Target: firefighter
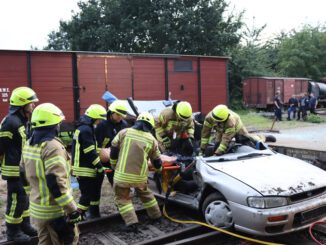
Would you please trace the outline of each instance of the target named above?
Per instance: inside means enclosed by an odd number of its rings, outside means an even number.
[[[211,111],[206,116],[203,124],[200,149],[204,153],[209,142],[210,137],[213,130],[216,131],[215,139],[218,146],[214,153],[216,155],[221,155],[227,152],[230,143],[233,138],[236,137],[236,140],[240,143],[253,145],[258,148],[261,146],[261,142],[275,142],[276,140],[274,136],[270,135],[266,136],[249,134],[247,130],[243,124],[238,114],[229,109],[227,106],[221,104],[217,106]]]
[[[154,126],[154,118],[150,113],[146,112],[139,115],[133,127],[124,129],[119,132],[112,142],[110,157],[110,161],[113,168],[115,168],[114,182],[115,202],[122,217],[126,225],[125,231],[130,231],[137,232],[137,226],[138,220],[130,196],[130,188],[134,188],[137,194],[140,198],[146,210],[148,215],[153,220],[157,220],[162,216],[157,202],[152,192],[148,187],[147,181],[148,169],[148,159],[150,159],[154,167],[157,171],[161,171],[161,163],[160,154],[157,141],[151,133]]]
[[[8,241],[26,242],[30,240],[30,236],[36,236],[37,232],[30,224],[28,200],[27,194],[28,190],[23,185],[19,173],[19,165],[21,158],[22,149],[29,135],[29,131],[28,122],[31,118],[32,112],[35,106],[34,103],[38,101],[36,94],[33,90],[27,87],[18,87],[11,93],[9,112],[7,116],[2,120],[0,132],[0,138],[3,149],[4,156],[1,167],[2,169],[2,178],[7,181],[7,204],[5,218],[7,230],[7,237]]]
[[[106,119],[106,110],[102,105],[94,104],[88,107],[84,115],[80,119],[77,125],[77,127],[74,133],[72,145],[72,155],[73,171],[78,181],[81,193],[78,205],[78,209],[84,220],[85,218],[85,214],[89,207],[92,200],[100,200],[101,187],[103,180],[104,169],[97,152],[97,147],[95,135],[95,128],[102,120]]]
[[[122,101],[116,100],[109,106],[106,118],[106,120],[104,120],[95,128],[95,132],[98,149],[101,156],[101,149],[105,150],[105,148],[111,148],[111,143],[113,139],[119,131],[127,127],[128,126],[127,121],[123,120],[127,114],[127,107]],[[95,200],[91,200],[89,209],[88,218],[96,218],[100,217],[99,207],[100,199]],[[110,172],[106,174],[111,185],[113,185],[113,179],[114,173],[112,169]],[[109,162],[102,162],[102,165],[107,168],[110,168]],[[101,176],[99,181],[101,181]],[[101,191],[99,195],[100,198]]]
[[[37,106],[33,112],[31,122],[34,130],[31,138],[25,145],[23,149],[21,165],[21,175],[24,182],[29,184],[31,189],[30,198],[30,207],[31,215],[38,231],[39,244],[47,245],[52,244],[56,245],[63,244],[77,244],[78,240],[78,231],[75,224],[81,220],[76,204],[73,199],[72,192],[70,185],[70,158],[62,142],[58,137],[60,123],[64,120],[64,116],[61,110],[56,106],[50,103],[45,103]]]
[[[175,153],[179,153],[183,155],[192,155],[193,151],[194,127],[194,123],[192,117],[192,108],[189,102],[183,101],[178,101],[171,107],[169,107],[162,110],[157,119],[155,125],[156,137],[159,143],[160,148],[162,152],[167,151],[174,151]]]

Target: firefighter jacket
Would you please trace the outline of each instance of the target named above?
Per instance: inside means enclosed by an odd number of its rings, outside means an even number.
[[[96,177],[97,169],[102,167],[97,151],[97,146],[93,124],[93,120],[85,115],[80,118],[80,120],[74,133],[72,147],[72,155],[73,171],[76,176],[87,177]]]
[[[237,135],[242,135],[250,137],[248,132],[246,128],[244,127],[239,115],[234,112],[229,110],[230,115],[226,121],[222,122],[218,122],[214,119],[212,115],[212,111],[208,113],[204,120],[201,138],[201,149],[204,150],[209,142],[209,138],[210,138],[212,131],[216,131],[216,139],[219,144],[218,151],[224,153],[227,149],[231,140]]]
[[[60,139],[52,137],[54,138],[32,145],[31,140],[27,142],[23,149],[21,164],[21,172],[22,178],[31,186],[30,199],[30,213],[32,217],[42,220],[51,220],[73,212],[77,210],[77,207],[73,199],[70,179],[70,174],[71,170],[70,163],[70,159]]]
[[[109,120],[104,120],[96,127],[95,132],[97,143],[99,150],[102,148],[107,148],[111,147],[111,143],[113,139],[117,134],[119,131],[123,129],[128,127],[128,125],[126,121],[122,120],[118,123],[114,123],[111,119],[107,119]]]
[[[190,118],[186,121],[178,119],[176,114],[173,110],[171,106],[162,110],[158,118],[156,118],[155,125],[156,136],[159,142],[161,142],[165,140],[163,139],[167,137],[173,140],[173,135],[175,131],[177,139],[178,138],[182,138],[181,137],[182,132],[187,134],[189,138],[194,138],[194,123],[192,118]]]
[[[17,112],[13,114],[8,114],[3,120],[1,124],[0,135],[1,144],[3,148],[4,157],[1,164],[2,174],[3,179],[19,178],[19,166],[21,158],[22,149],[26,141],[27,135],[26,124],[27,126],[27,120],[24,116],[19,113],[21,112]]]
[[[113,168],[115,168],[114,181],[116,183],[138,184],[142,184],[147,183],[148,169],[148,162],[149,158],[152,162],[160,161],[160,154],[157,141],[151,133],[140,130],[133,128],[128,128],[120,131],[117,135],[112,142],[112,148],[118,149],[118,152],[115,157],[113,154],[114,150],[111,151],[111,159],[110,161]],[[155,166],[155,168],[159,168],[162,166]]]

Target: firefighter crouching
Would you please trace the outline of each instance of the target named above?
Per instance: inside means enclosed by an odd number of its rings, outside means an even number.
[[[172,151],[184,155],[192,155],[193,151],[194,127],[194,122],[192,118],[192,108],[189,102],[183,101],[178,101],[171,107],[166,108],[162,110],[157,119],[155,125],[156,137],[159,143],[160,149],[163,152],[168,151]]]
[[[124,119],[127,114],[127,106],[122,101],[116,100],[109,106],[106,117],[106,120],[104,120],[95,128],[95,132],[97,144],[101,162],[104,167],[108,168],[112,167],[109,164],[109,148],[111,147],[111,143],[113,139],[119,131],[129,126]],[[95,218],[100,217],[99,206],[99,200],[91,200],[89,211],[87,218]],[[113,180],[114,172],[111,168],[111,171],[106,173],[106,175],[112,187],[113,185]],[[101,195],[101,187],[99,190]],[[102,177],[101,176],[99,182],[101,181]],[[102,185],[102,183],[99,184]]]
[[[27,87],[20,87],[13,90],[10,99],[10,106],[8,115],[2,120],[0,132],[0,136],[1,144],[4,155],[1,166],[2,172],[2,178],[7,181],[7,204],[5,217],[7,232],[7,241],[27,242],[30,241],[30,236],[36,236],[37,234],[36,230],[30,225],[28,197],[27,196],[28,189],[23,184],[20,178],[19,169],[19,164],[21,159],[22,149],[29,134],[29,130],[27,126],[32,114],[34,107],[34,102],[38,101],[37,97],[34,91]]]
[[[70,159],[61,140],[57,136],[59,132],[59,124],[64,120],[64,116],[61,110],[51,103],[45,103],[37,106],[33,112],[31,122],[34,129],[32,136],[24,146],[21,163],[21,175],[23,180],[30,185],[31,190],[30,197],[30,212],[38,232],[39,244],[49,245],[50,244],[56,245],[63,244],[77,244],[78,240],[78,231],[75,224],[81,220],[76,204],[73,199],[72,192],[70,185]]]
[[[150,159],[155,169],[159,171],[161,170],[161,163],[160,154],[157,141],[151,133],[154,126],[154,117],[149,113],[146,112],[139,115],[133,127],[121,130],[117,135],[112,142],[110,157],[112,167],[115,168],[114,181],[115,202],[122,217],[126,225],[125,231],[130,231],[137,232],[137,227],[138,219],[133,206],[130,195],[130,188],[135,188],[136,193],[140,198],[147,213],[152,220],[158,219],[162,216],[157,202],[152,192],[148,187],[147,181],[148,175],[148,159]]]
[[[269,135],[269,136],[249,134],[242,122],[239,115],[231,110],[226,106],[221,104],[217,106],[211,111],[207,115],[204,120],[202,132],[201,137],[201,151],[205,153],[211,134],[212,130],[216,130],[215,140],[217,144],[217,148],[213,154],[217,155],[221,155],[227,152],[230,143],[233,138],[236,137],[236,140],[240,143],[247,144],[251,145],[252,144],[259,149],[261,142],[275,142],[276,140],[274,136]],[[210,153],[205,155],[211,155]]]
[[[73,171],[78,181],[81,194],[78,205],[77,206],[79,211],[85,219],[85,213],[88,210],[92,200],[92,204],[98,207],[100,200],[101,187],[103,180],[104,169],[101,163],[98,155],[94,129],[102,120],[106,119],[106,110],[102,105],[94,104],[87,108],[85,115],[81,116],[74,133],[72,145],[72,153]]]

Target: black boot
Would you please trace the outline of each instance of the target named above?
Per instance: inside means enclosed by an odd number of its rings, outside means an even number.
[[[25,217],[24,219],[23,217],[23,222],[21,224],[21,230],[26,234],[30,236],[37,236],[37,230],[31,225],[30,221],[30,217]]]
[[[276,142],[276,140],[275,136],[271,135],[267,135],[266,138],[266,142]]]
[[[97,205],[90,205],[90,206],[86,214],[86,218],[89,219],[99,218],[102,216],[100,215],[99,206]]]
[[[121,229],[123,232],[129,232],[138,233],[138,223],[132,223],[134,224],[127,225]]]
[[[23,232],[20,227],[20,224],[12,224],[6,223],[7,229],[7,239],[8,241],[23,242],[29,242],[31,241],[31,237]]]

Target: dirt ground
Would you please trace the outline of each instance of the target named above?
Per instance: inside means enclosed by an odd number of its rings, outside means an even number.
[[[114,204],[114,197],[112,189],[107,179],[105,177],[102,187],[102,192],[100,208],[101,214],[106,216],[117,212],[117,208]],[[6,239],[6,235],[5,230],[6,232],[5,223],[5,212],[7,195],[6,192],[6,181],[2,180],[1,176],[0,179],[0,241]],[[79,190],[78,189],[74,189],[73,193],[75,201],[78,202],[80,194]],[[141,206],[141,203],[136,199],[134,200],[135,206],[136,208]]]

